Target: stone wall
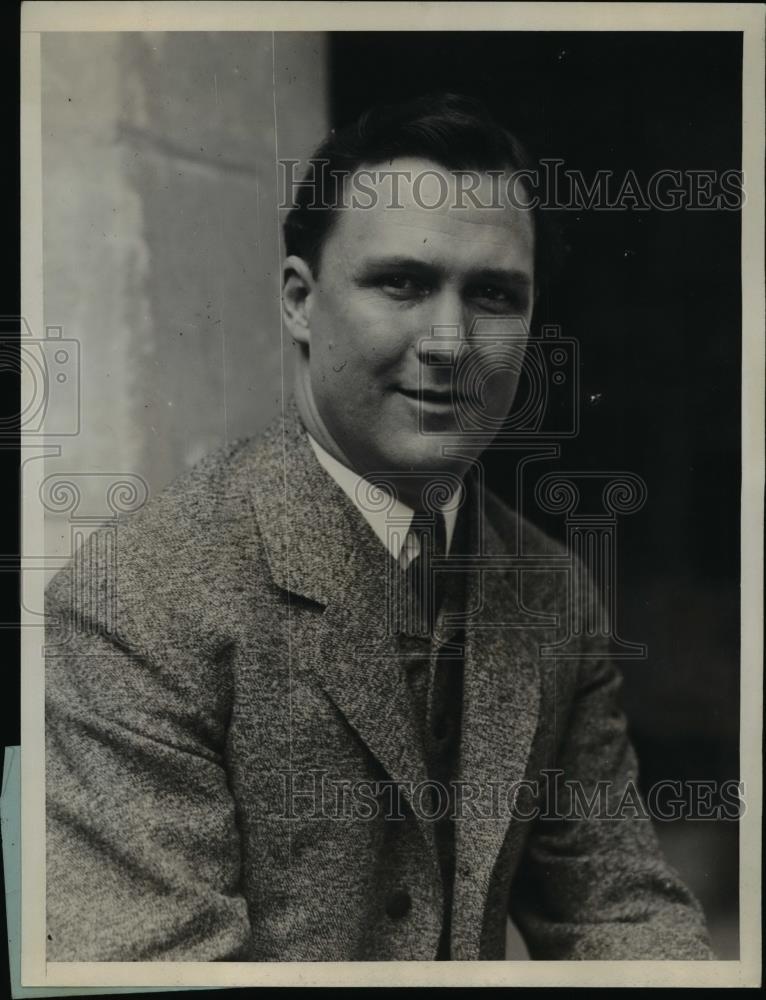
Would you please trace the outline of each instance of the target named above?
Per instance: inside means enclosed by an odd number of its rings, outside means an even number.
[[[42,94],[45,323],[80,343],[79,386],[69,380],[66,393],[51,391],[45,430],[55,431],[79,390],[81,427],[78,435],[61,439],[61,456],[46,459],[46,474],[76,479],[81,496],[77,517],[110,515],[104,500],[106,484],[126,474],[142,477],[151,495],[219,444],[257,431],[281,409],[283,391],[290,391],[291,343],[281,337],[279,300],[280,216],[277,206],[277,158],[304,158],[327,130],[325,36],[306,33],[59,33],[42,36]],[[47,552],[52,564],[70,554],[69,511],[48,517]]]

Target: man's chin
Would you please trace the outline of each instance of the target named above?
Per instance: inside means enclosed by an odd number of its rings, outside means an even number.
[[[455,447],[433,441],[426,441],[422,435],[418,435],[417,440],[406,439],[386,442],[385,447],[380,449],[378,453],[379,460],[376,468],[368,471],[382,475],[399,476],[405,478],[422,475],[427,477],[450,476],[462,477],[468,463],[465,458],[461,460],[443,452],[452,451]]]

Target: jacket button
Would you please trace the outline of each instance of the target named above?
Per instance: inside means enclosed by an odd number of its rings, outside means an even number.
[[[410,910],[412,901],[409,893],[405,890],[398,890],[389,894],[386,901],[385,908],[387,915],[392,919],[399,919],[405,916]]]

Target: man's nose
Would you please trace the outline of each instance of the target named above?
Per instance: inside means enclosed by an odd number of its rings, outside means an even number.
[[[448,285],[433,296],[431,301],[430,322],[434,332],[451,330],[451,335],[464,339],[467,335],[466,325],[470,320],[470,313],[460,292]]]
[[[446,288],[432,297],[428,314],[428,327],[423,329],[419,344],[419,353],[424,361],[426,353],[431,363],[448,364],[455,360],[455,350],[466,341],[468,334],[469,313],[459,294]],[[439,345],[443,342],[443,350]]]

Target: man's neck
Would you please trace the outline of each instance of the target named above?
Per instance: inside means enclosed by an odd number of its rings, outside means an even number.
[[[390,503],[374,500],[371,506],[364,502],[364,498],[372,499],[376,489],[382,489],[381,495],[386,492],[381,487],[368,483],[360,488],[360,484],[364,484],[364,479],[329,453],[307,432],[308,439],[320,464],[343,490],[394,557],[399,559],[415,511],[403,500],[392,495]],[[454,531],[461,499],[459,490],[443,505],[439,505],[443,515],[446,534],[446,550],[448,553]],[[400,530],[391,533],[392,526]]]

